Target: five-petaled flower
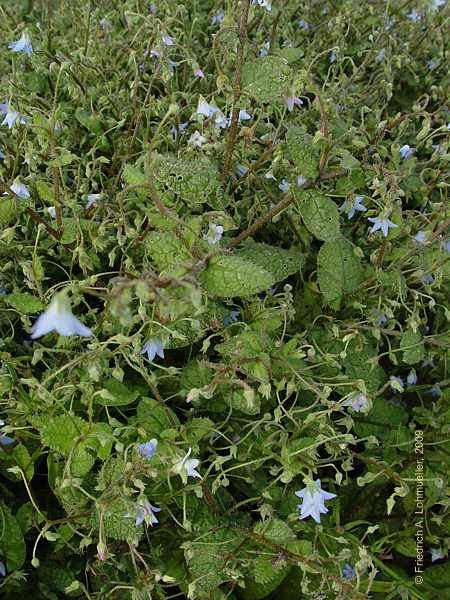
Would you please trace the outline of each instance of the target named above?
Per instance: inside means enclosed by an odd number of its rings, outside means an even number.
[[[431,558],[432,562],[434,562],[442,559],[445,558],[445,555],[440,548],[431,548],[430,552],[431,554]]]
[[[303,101],[298,97],[293,95],[291,96],[286,96],[285,99],[285,103],[287,108],[289,112],[293,112],[294,106],[299,106],[303,105]]]
[[[30,193],[26,185],[17,180],[15,180],[13,184],[10,186],[10,190],[17,196],[22,199],[25,199],[30,197]]]
[[[204,238],[211,246],[217,243],[221,240],[224,230],[223,226],[210,223],[209,226],[209,230],[207,234],[205,234]]]
[[[420,231],[414,236],[414,240],[420,243],[424,243],[427,241],[427,237],[425,232],[424,231]]]
[[[209,118],[215,113],[219,111],[219,109],[217,106],[209,104],[201,95],[199,98],[198,105],[196,110],[196,114],[204,115],[205,116]]]
[[[370,405],[369,401],[366,396],[362,392],[357,394],[352,394],[343,404],[343,406],[350,407],[353,411],[358,412],[364,412]]]
[[[151,503],[147,500],[142,500],[135,504],[136,518],[135,523],[136,527],[142,524],[145,520],[145,523],[151,526],[159,522],[155,514],[156,512],[160,512],[161,509],[151,505]],[[128,514],[124,516],[132,516]]]
[[[352,579],[356,577],[356,571],[354,567],[352,567],[349,563],[345,564],[342,571],[342,575],[344,579],[348,580]]]
[[[67,336],[76,335],[86,337],[92,336],[91,330],[78,320],[72,313],[66,297],[66,293],[63,291],[55,296],[50,305],[45,312],[40,315],[31,328],[31,338],[36,339],[45,335],[50,332],[55,331],[63,336]]]
[[[315,481],[309,481],[303,489],[295,492],[296,495],[303,500],[303,504],[297,505],[301,512],[300,511],[299,519],[304,519],[310,516],[318,523],[320,523],[320,514],[324,514],[328,513],[328,509],[325,506],[325,501],[330,500],[336,497],[336,494],[330,493],[323,490],[322,491],[320,478]]]
[[[400,157],[403,159],[407,159],[413,156],[414,152],[415,152],[415,148],[410,147],[408,144],[404,144],[399,150]]]
[[[150,362],[154,361],[156,355],[157,355],[164,360],[164,352],[163,343],[161,339],[157,338],[151,338],[144,344],[140,352],[141,356],[147,354],[147,357]]]
[[[174,467],[175,472],[179,474],[184,479],[190,476],[196,478],[201,478],[200,473],[196,469],[201,462],[197,459],[189,458],[192,450],[190,447],[183,459],[177,462]]]
[[[413,369],[412,369],[407,376],[406,380],[408,385],[415,385],[417,382],[417,375],[415,370]]]
[[[147,442],[138,445],[138,450],[140,455],[145,458],[149,460],[153,457],[156,451],[158,442],[157,440],[153,438]]]
[[[371,231],[373,233],[379,230],[381,230],[384,236],[387,237],[389,228],[395,228],[399,226],[385,217],[384,218],[379,216],[374,218],[367,218],[373,225]]]
[[[190,146],[194,147],[201,148],[203,145],[207,140],[204,136],[203,137],[197,129],[190,137],[187,142]]]
[[[356,212],[356,211],[363,212],[364,212],[368,209],[364,206],[363,202],[364,198],[362,196],[356,195],[358,196],[355,196],[354,200],[348,212],[347,216],[349,220],[352,219]]]
[[[10,103],[2,103],[0,106],[0,112],[5,115],[1,125],[7,125],[10,130],[18,119],[20,124],[26,123],[26,119],[20,115],[17,111],[13,110],[9,104]]]
[[[272,0],[252,0],[252,4],[260,6],[264,8],[268,11],[270,12],[272,10],[271,1]]]
[[[28,54],[32,54],[33,50],[30,37],[25,31],[19,40],[16,41],[9,44],[8,47],[12,52],[24,52]]]

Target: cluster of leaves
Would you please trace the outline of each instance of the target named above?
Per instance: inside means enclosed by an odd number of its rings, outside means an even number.
[[[450,586],[449,454],[449,255],[448,162],[449,121],[445,37],[448,21],[445,2],[270,1],[184,2],[157,0],[43,2],[26,0],[0,5],[0,77],[4,123],[0,128],[0,415],[4,423],[0,433],[0,589],[3,598],[79,598],[256,600],[264,598],[444,598]],[[61,289],[70,296],[73,313],[93,332],[90,338],[52,334],[31,341],[30,326]],[[320,523],[299,518],[295,491],[317,477],[335,495]],[[178,467],[190,449],[200,462],[200,478],[187,478]],[[415,581],[417,521],[423,519],[423,578]],[[164,347],[165,357],[148,362],[141,348],[153,339]],[[147,501],[158,507],[157,523],[135,518]],[[31,38],[32,53],[7,48],[25,32]],[[417,505],[417,458],[423,459],[423,492]],[[138,450],[151,439],[158,443],[151,459]],[[432,565],[431,548],[441,560]]]

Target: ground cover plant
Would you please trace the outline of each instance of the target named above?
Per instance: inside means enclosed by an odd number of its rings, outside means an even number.
[[[450,512],[448,472],[450,449],[449,325],[450,215],[448,200],[448,8],[444,0],[401,1],[193,0],[122,0],[26,0],[0,3],[0,596],[6,599],[27,598],[271,600],[392,598],[429,600],[450,597]]]

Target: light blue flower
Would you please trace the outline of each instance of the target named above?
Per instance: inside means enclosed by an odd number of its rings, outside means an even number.
[[[421,282],[426,285],[431,285],[433,282],[434,284],[434,276],[431,274],[426,274],[421,278]]]
[[[0,104],[0,112],[5,115],[1,125],[7,125],[10,130],[18,119],[20,124],[26,123],[26,119],[21,116],[17,111],[13,110],[8,103],[6,104]]]
[[[415,385],[417,382],[417,375],[415,370],[413,368],[408,374],[406,380],[407,384],[410,386]]]
[[[213,122],[216,129],[224,129],[230,126],[230,119],[225,116],[222,111],[219,110],[219,111],[214,114]]]
[[[202,148],[203,144],[207,142],[207,138],[201,135],[201,134],[197,129],[190,137],[187,142],[190,146],[198,148]]]
[[[151,338],[145,343],[140,352],[141,355],[147,354],[147,359],[151,362],[155,359],[156,355],[157,355],[164,360],[164,355],[163,342],[158,338]]]
[[[308,30],[310,29],[310,25],[304,19],[300,19],[297,23],[300,28],[304,30]]]
[[[436,10],[445,5],[446,4],[446,0],[433,0],[432,9]]]
[[[67,336],[76,335],[86,337],[92,336],[91,330],[82,323],[72,314],[64,292],[56,295],[45,312],[40,315],[31,328],[31,339],[36,339],[49,333],[55,331],[63,336]]]
[[[367,218],[373,225],[371,232],[373,233],[379,230],[381,230],[384,236],[387,237],[389,228],[395,228],[399,226],[386,218],[378,217],[373,218]]]
[[[272,10],[271,1],[272,0],[252,0],[252,4],[260,6],[264,8],[268,11],[270,12]]]
[[[448,240],[444,240],[442,243],[442,248],[445,252],[450,253],[450,239]]]
[[[430,71],[432,71],[436,69],[439,65],[439,60],[435,59],[432,59],[427,62],[427,66]]]
[[[0,450],[2,445],[3,446],[9,445],[15,443],[15,440],[2,432],[3,426],[4,428],[5,422],[2,420],[0,420]]]
[[[14,180],[16,181],[10,186],[10,190],[17,196],[22,199],[26,199],[30,197],[30,193],[26,185],[22,183],[18,180]]]
[[[4,563],[2,562],[4,561],[0,561],[0,576],[5,577],[6,575],[6,568]]]
[[[442,559],[445,558],[445,555],[443,551],[439,548],[431,548],[430,552],[431,554],[431,558],[432,562],[434,562]]]
[[[8,47],[12,52],[24,52],[28,54],[32,54],[33,50],[30,38],[28,34],[24,32],[19,40],[16,41],[9,44]]]
[[[259,52],[259,57],[264,57],[268,55],[269,50],[270,46],[270,42],[268,41],[266,41],[263,45]]]
[[[161,38],[165,46],[174,46],[175,44],[175,43],[172,37],[163,34],[162,36],[161,34]]]
[[[343,403],[343,406],[350,407],[353,411],[358,412],[364,412],[369,406],[369,401],[363,393],[353,394]]]
[[[0,149],[0,160],[4,160],[5,159],[5,155]]]
[[[329,61],[331,64],[335,62],[337,58],[335,51],[331,51],[329,54]]]
[[[288,192],[291,186],[291,185],[286,179],[282,179],[281,183],[279,184],[278,188],[284,193]]]
[[[378,62],[383,62],[385,59],[386,53],[386,49],[384,48],[382,48],[377,54],[375,59],[377,63]]]
[[[219,109],[217,106],[209,104],[201,95],[199,98],[196,114],[203,115],[209,118],[215,113],[219,111]]]
[[[307,180],[304,176],[300,175],[296,177],[296,183],[297,187],[301,187],[305,185],[307,181]]]
[[[381,326],[385,324],[388,320],[388,316],[380,310],[376,309],[372,309],[371,314],[372,318],[374,319],[377,326]]]
[[[159,522],[155,514],[156,512],[160,512],[161,509],[151,505],[151,504],[148,500],[144,500],[137,503],[135,507],[136,512],[136,516],[135,525],[138,526],[144,522],[151,526]],[[128,514],[124,516],[132,516]]]
[[[440,389],[439,385],[435,385],[426,392],[434,397],[440,397],[442,393],[441,389]]]
[[[296,495],[303,500],[302,504],[297,506],[300,511],[299,519],[304,519],[310,516],[318,523],[320,523],[320,514],[324,514],[328,513],[328,509],[325,506],[325,501],[330,500],[336,497],[336,494],[327,492],[321,489],[321,482],[319,478],[314,482],[310,480],[303,489],[295,492]]]
[[[240,311],[238,310],[231,310],[228,316],[223,319],[223,322],[224,326],[228,326],[232,324],[233,323],[238,321],[240,316]]]
[[[417,22],[420,20],[420,16],[414,8],[410,13],[407,14],[407,18],[412,22]]]
[[[138,445],[138,450],[141,456],[149,460],[153,457],[156,451],[158,442],[156,439],[152,439],[147,442]]]
[[[414,240],[420,243],[426,243],[427,239],[426,233],[425,232],[421,230],[414,236]]]
[[[251,120],[252,118],[251,114],[250,114],[244,109],[242,109],[239,111],[238,122],[246,121],[247,120]]]
[[[402,378],[398,376],[390,376],[389,381],[391,387],[394,391],[403,392],[404,390],[404,382]]]
[[[201,478],[200,473],[196,469],[201,462],[197,459],[189,459],[192,449],[191,447],[183,458],[174,465],[174,469],[176,473],[180,474],[182,479],[186,478],[190,476],[196,478]]]
[[[293,112],[294,106],[299,106],[303,105],[303,102],[299,97],[291,95],[293,96],[286,96],[285,99],[285,103],[289,112]]]
[[[214,25],[219,24],[223,22],[225,16],[225,12],[222,10],[212,16],[211,20],[211,24]]]
[[[209,230],[207,234],[205,234],[204,238],[210,245],[214,245],[220,241],[222,237],[224,230],[223,226],[210,223],[209,226]]]
[[[350,580],[356,577],[356,571],[354,567],[353,567],[349,564],[345,564],[342,570],[342,575],[344,579],[349,580]]]
[[[249,170],[245,165],[239,164],[237,166],[236,164],[235,170],[239,178],[243,177]]]
[[[356,212],[356,211],[360,212],[364,212],[368,209],[364,206],[363,202],[365,197],[357,195],[359,196],[355,196],[353,203],[349,211],[347,216],[349,220],[352,219]]]
[[[403,159],[407,159],[413,156],[415,149],[411,147],[407,144],[404,144],[399,150],[400,157]]]

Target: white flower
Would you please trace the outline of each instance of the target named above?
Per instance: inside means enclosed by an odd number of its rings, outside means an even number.
[[[282,180],[278,187],[280,190],[281,191],[285,193],[288,192],[291,186],[291,185],[286,179],[282,179]]]
[[[28,189],[26,185],[17,180],[16,179],[12,186],[10,186],[10,190],[17,196],[20,198],[25,199],[30,197],[30,194]]]
[[[202,146],[207,140],[205,137],[200,134],[200,132],[196,130],[190,137],[188,140],[188,145],[199,148],[203,147]]]
[[[65,293],[63,292],[55,296],[47,310],[38,317],[31,329],[31,338],[35,339],[54,331],[63,336],[77,335],[89,338],[92,334],[91,330],[78,320],[72,313],[65,297]]]
[[[337,496],[332,493],[326,492],[321,489],[321,483],[319,479],[314,482],[310,481],[303,489],[295,492],[296,495],[303,500],[302,504],[297,506],[301,511],[298,519],[304,519],[311,515],[317,523],[320,523],[320,514],[324,514],[328,513],[328,509],[325,506],[324,501],[333,499]]]
[[[96,193],[98,194],[88,194],[87,198],[86,209],[89,209],[92,205],[98,203],[96,202],[102,198],[102,194],[100,193]]]
[[[203,115],[209,118],[215,113],[219,111],[219,110],[216,106],[212,105],[211,105],[201,96],[200,95],[197,108],[196,113],[197,114]]]
[[[266,179],[270,179],[276,181],[276,177],[274,176],[272,171],[267,171],[264,176]]]
[[[420,243],[426,243],[427,239],[427,236],[425,232],[421,230],[422,231],[418,231],[418,233],[414,236],[414,240]]]
[[[50,206],[46,208],[46,209],[49,215],[54,219],[56,218],[56,210],[55,206]]]
[[[6,103],[7,104],[0,104],[0,112],[5,115],[1,125],[7,125],[10,130],[14,125],[18,118],[20,123],[26,123],[26,119],[22,117],[18,112],[12,109],[10,105]]]
[[[183,475],[188,477],[201,478],[201,476],[196,469],[200,462],[198,459],[189,459],[192,449],[190,447],[188,451],[181,461],[177,462],[174,468],[177,473],[183,478]]]
[[[157,355],[164,360],[164,353],[163,342],[158,338],[151,338],[145,343],[140,352],[141,355],[146,354],[149,361],[152,362],[155,358],[156,354]]]
[[[9,44],[8,47],[11,51],[16,52],[24,52],[28,54],[34,53],[33,50],[30,37],[27,33],[23,33],[20,39],[16,41]]]
[[[218,110],[215,114],[214,119],[214,127],[217,129],[223,129],[228,127],[229,125],[229,119],[224,115],[222,111]]]
[[[441,549],[437,548],[431,548],[430,552],[431,554],[431,558],[432,562],[445,558],[445,554],[443,553]]]
[[[272,0],[252,0],[252,4],[260,6],[264,8],[268,11],[270,12],[272,10],[271,1]]]
[[[301,175],[298,175],[296,179],[296,183],[297,187],[302,187],[306,182],[307,181],[305,177]]]
[[[209,225],[209,229],[208,234],[205,235],[204,238],[210,245],[213,245],[219,242],[222,237],[224,230],[224,228],[220,225],[216,225],[212,223],[210,224]]]
[[[353,411],[358,412],[363,412],[370,406],[369,401],[365,395],[361,393],[357,394],[352,394],[343,404],[343,406],[349,407],[353,409]]]

